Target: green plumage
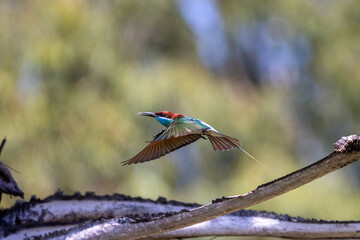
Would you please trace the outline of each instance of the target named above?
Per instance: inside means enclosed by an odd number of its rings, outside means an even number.
[[[206,137],[209,139],[215,151],[225,151],[237,148],[243,151],[251,157],[254,158],[243,150],[240,146],[239,140],[222,134],[209,125],[198,119],[166,111],[154,113],[150,112],[143,112],[138,115],[153,117],[163,125],[167,127],[156,135],[150,143],[142,151],[132,158],[124,162],[125,165],[140,163],[153,160],[165,155],[177,149],[199,140],[201,138],[206,139]]]

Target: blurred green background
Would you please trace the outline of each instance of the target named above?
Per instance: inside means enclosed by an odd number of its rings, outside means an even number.
[[[19,1],[7,0],[0,3],[0,134],[9,139],[1,157],[2,161],[22,173],[13,173],[28,200],[33,194],[42,199],[60,188],[66,193],[93,191],[99,194],[111,194],[115,192],[155,199],[159,196],[186,202],[208,203],[218,197],[245,193],[268,181],[315,162],[331,152],[333,143],[342,136],[359,133],[360,115],[360,6],[357,1],[284,1],[213,1],[209,0],[149,1]],[[356,163],[302,187],[252,208],[305,217],[343,220],[360,218],[360,165]],[[138,116],[137,112],[167,110],[201,119],[223,133],[240,139],[244,148],[268,167],[269,171],[239,151],[214,152],[209,142],[202,140],[155,161],[131,166],[122,166],[121,162],[137,154],[162,127],[154,119]],[[2,207],[11,207],[16,199],[3,196]]]

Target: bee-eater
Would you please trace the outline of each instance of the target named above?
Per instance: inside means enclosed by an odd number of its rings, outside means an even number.
[[[159,122],[166,127],[166,128],[158,133],[142,151],[132,158],[123,162],[123,165],[127,165],[140,163],[157,159],[169,153],[196,141],[201,138],[205,139],[209,139],[215,151],[227,151],[236,148],[241,150],[253,159],[257,160],[240,147],[240,143],[238,139],[227,136],[220,133],[212,127],[198,119],[182,115],[183,114],[177,114],[167,111],[155,112],[157,113],[149,112],[140,112],[138,115],[154,117]]]

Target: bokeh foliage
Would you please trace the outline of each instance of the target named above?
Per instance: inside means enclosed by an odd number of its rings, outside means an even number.
[[[164,197],[190,202],[207,203],[217,197],[244,193],[261,184],[320,159],[332,151],[332,143],[342,136],[359,132],[360,116],[360,37],[359,4],[355,1],[227,1],[212,2],[220,13],[227,48],[227,58],[218,69],[207,66],[199,54],[200,40],[180,9],[184,1],[0,1],[0,133],[7,137],[8,141],[1,160],[20,171],[22,175],[14,174],[27,199],[32,195],[44,198],[59,188],[70,194],[76,191],[94,191],[98,194],[111,194],[115,192],[151,198]],[[150,140],[162,127],[152,119],[137,116],[137,112],[162,110],[178,112],[203,120],[222,132],[240,139],[244,148],[269,168],[264,168],[239,151],[214,152],[209,142],[201,141],[160,159],[146,164],[122,167],[121,161],[129,159],[145,146],[144,140]],[[360,215],[359,200],[359,163],[256,207],[258,209],[324,219],[358,219]],[[267,61],[258,49],[268,42],[276,46],[295,46],[292,59],[280,62],[280,70],[263,73],[262,69],[272,65],[278,53],[276,49]],[[3,197],[2,207],[10,207],[15,200]],[[244,47],[249,34],[253,39],[249,48]],[[269,35],[263,36],[263,29],[269,30]],[[290,60],[297,64],[287,65]]]

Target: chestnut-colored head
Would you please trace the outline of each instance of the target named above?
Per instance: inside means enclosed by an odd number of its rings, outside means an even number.
[[[157,117],[163,117],[173,119],[175,119],[181,116],[183,116],[182,114],[178,114],[167,111],[163,111],[155,113]]]
[[[167,127],[177,118],[183,116],[182,114],[177,114],[167,111],[163,111],[159,112],[155,112],[157,113],[149,112],[143,112],[137,113],[142,116],[146,116],[155,117],[157,121],[158,121],[163,125]]]

